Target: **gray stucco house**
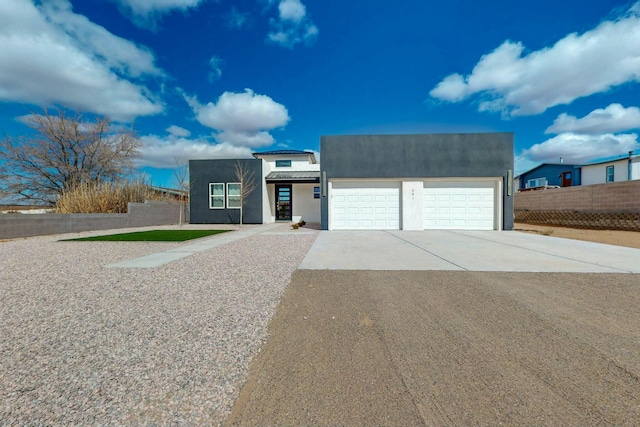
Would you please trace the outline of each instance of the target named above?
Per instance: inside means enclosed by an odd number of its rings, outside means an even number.
[[[244,207],[244,223],[267,223],[276,221],[317,222],[326,230],[390,229],[413,230],[445,229],[488,230],[513,230],[513,133],[471,133],[467,134],[367,135],[321,136],[320,166],[312,152],[289,150],[254,153],[254,159],[232,160],[190,160],[191,186],[191,219],[193,223],[239,223],[239,215],[234,195],[238,190],[233,166],[239,161],[253,172],[259,183],[259,190],[254,191]]]
[[[331,230],[356,229],[392,229],[415,230],[436,229],[513,230],[513,133],[470,133],[460,134],[379,135],[322,136],[320,150],[322,182],[321,215],[321,228]]]
[[[277,150],[252,154],[254,159],[191,160],[189,164],[191,193],[190,202],[191,223],[219,223],[236,224],[240,223],[240,211],[238,197],[240,186],[236,173],[236,166],[240,165],[254,180],[256,187],[247,197],[242,210],[244,224],[259,224],[277,221],[293,221],[320,222],[320,177],[319,166],[313,152],[294,150]]]

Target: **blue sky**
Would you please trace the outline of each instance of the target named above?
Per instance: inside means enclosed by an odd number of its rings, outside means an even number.
[[[283,148],[319,150],[320,135],[342,134],[477,132],[509,131],[515,134],[516,174],[543,162],[581,163],[640,149],[637,132],[640,128],[640,2],[567,0],[505,1],[448,0],[350,1],[339,0],[0,0],[0,135],[21,135],[29,132],[18,117],[52,107],[108,116],[118,125],[134,126],[144,144],[138,166],[157,185],[171,185],[173,167],[187,159],[248,157],[252,152]]]

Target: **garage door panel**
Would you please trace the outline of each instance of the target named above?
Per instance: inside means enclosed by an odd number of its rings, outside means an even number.
[[[456,229],[479,230],[494,230],[495,207],[494,182],[425,182],[423,198],[423,222],[425,229]]]
[[[354,182],[345,182],[333,183],[332,193],[331,222],[333,229],[399,229],[400,199],[399,183],[381,182]]]
[[[481,215],[484,213],[483,209],[479,207],[469,207],[468,210],[469,215],[475,215],[473,216]]]

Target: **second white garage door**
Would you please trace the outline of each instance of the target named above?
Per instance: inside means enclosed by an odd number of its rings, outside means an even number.
[[[491,230],[495,229],[494,219],[495,215],[495,182],[489,181],[484,182],[425,182],[423,198],[424,206],[424,229],[431,229]]]
[[[331,221],[330,227],[335,230],[391,229],[396,230],[400,228],[400,191],[398,182],[345,181],[332,183],[331,211],[330,215]]]

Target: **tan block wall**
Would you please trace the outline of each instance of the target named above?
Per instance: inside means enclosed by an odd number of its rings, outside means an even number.
[[[640,180],[635,180],[616,183],[602,184],[521,192],[515,194],[514,200],[515,222],[554,225],[578,228],[623,230],[640,231]]]
[[[514,211],[528,210],[535,211],[561,211],[598,212],[640,212],[640,180],[615,183],[559,188],[520,192],[516,193],[514,199]]]

